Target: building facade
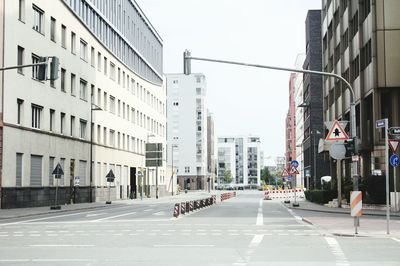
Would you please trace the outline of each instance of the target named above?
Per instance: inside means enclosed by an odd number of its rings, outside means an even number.
[[[206,77],[202,74],[193,74],[189,75],[181,74],[167,74],[166,76],[168,103],[167,102],[168,124],[167,128],[168,154],[173,152],[174,166],[177,165],[177,175],[180,188],[190,189],[195,190],[207,188],[208,169],[207,166],[207,114],[206,101]],[[172,164],[172,157],[167,162]]]
[[[208,177],[207,179],[208,185],[211,190],[212,188],[213,190],[216,179],[216,169],[215,148],[215,144],[214,123],[214,119],[212,113],[208,111],[207,120],[207,173]]]
[[[329,154],[318,154],[318,146],[319,140],[324,138],[323,121],[323,93],[322,86],[323,78],[320,76],[304,74],[303,87],[303,100],[305,105],[304,110],[304,140],[303,144],[304,166],[305,178],[304,182],[306,188],[320,188],[320,176],[330,175],[329,170]],[[309,10],[307,16],[305,24],[306,34],[306,56],[303,67],[304,69],[322,71],[321,30],[321,10]]]
[[[289,107],[288,112],[286,118],[286,149],[285,153],[286,163],[286,169],[291,170],[291,161],[296,159],[296,117],[295,94],[295,86],[296,74],[291,72],[289,83]],[[290,175],[295,183],[294,175]]]
[[[400,68],[399,46],[400,42],[400,21],[398,17],[400,10],[400,2],[391,0],[333,1],[322,0],[322,68],[326,71],[341,75],[349,81],[355,91],[356,117],[356,129],[359,140],[360,166],[361,179],[390,174],[390,180],[393,180],[392,173],[385,173],[385,163],[384,140],[384,132],[375,128],[375,121],[380,119],[389,118],[389,126],[400,126],[400,89],[400,76],[398,72]],[[349,90],[342,84],[333,79],[323,79],[323,92],[324,102],[323,107],[324,121],[330,121],[336,119],[349,121],[350,97]],[[342,176],[351,180],[350,160],[342,161]]]
[[[242,136],[235,137],[229,136],[222,136],[218,138],[217,148],[218,146],[218,176],[219,184],[223,183],[225,171],[230,171],[232,178],[231,184],[242,187],[247,188],[260,186],[261,162],[261,157],[260,138],[255,136],[242,137]]]
[[[150,196],[155,184],[155,171],[146,171],[145,166],[144,148],[147,141],[165,143],[166,114],[165,110],[166,92],[163,86],[162,59],[163,41],[134,1],[125,0],[115,1],[63,1],[27,0],[9,1],[1,0],[0,4],[1,26],[2,57],[0,61],[3,67],[35,63],[39,56],[56,56],[60,59],[59,78],[54,81],[40,82],[37,78],[37,67],[12,70],[0,73],[2,80],[0,87],[2,100],[1,117],[1,204],[3,208],[51,205],[54,201],[55,185],[59,186],[59,203],[100,201],[108,198],[106,176],[111,169],[116,177],[111,189],[111,199],[136,197],[139,191],[138,171],[144,173],[144,191]],[[52,171],[59,162],[65,174],[55,181]],[[165,186],[165,168],[160,167],[158,175],[161,192]]]

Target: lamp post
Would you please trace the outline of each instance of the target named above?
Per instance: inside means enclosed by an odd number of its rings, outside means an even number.
[[[91,97],[91,102],[90,121],[90,158],[89,162],[90,174],[89,194],[90,199],[88,200],[93,203],[92,192],[93,174],[92,158],[93,156],[93,129],[92,125],[93,117],[93,111],[98,111],[102,110],[100,107],[92,103],[92,99]]]
[[[321,134],[321,132],[315,129],[311,131],[311,132],[313,139],[313,164],[314,168],[313,172],[314,180],[313,188],[315,189],[317,183],[316,166],[316,146],[315,142],[316,136],[317,135]]]
[[[178,146],[173,144],[171,147],[171,158],[172,168],[171,179],[172,193],[172,197],[174,194],[173,190],[174,184],[174,159],[173,161],[174,148],[178,148]]]

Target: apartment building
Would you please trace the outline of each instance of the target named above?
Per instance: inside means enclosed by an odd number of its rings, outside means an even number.
[[[163,86],[162,54],[163,44],[162,39],[135,2],[128,0],[107,1],[47,0],[21,0],[9,1],[1,0],[0,4],[1,24],[1,61],[2,67],[36,63],[39,56],[56,56],[60,58],[59,78],[54,81],[42,82],[37,80],[37,68],[21,68],[0,73],[2,81],[0,87],[2,100],[1,133],[1,208],[40,206],[54,204],[55,185],[59,186],[59,203],[100,201],[108,198],[106,176],[111,169],[116,177],[111,189],[111,199],[137,197],[138,187],[137,172],[145,173],[144,184],[148,192],[155,183],[153,170],[150,176],[145,170],[145,145],[147,141],[165,143],[166,114],[165,110],[166,92]],[[59,162],[65,174],[60,179],[55,180],[52,171]],[[158,174],[160,186],[165,186],[165,169],[161,168]]]
[[[286,149],[285,153],[286,161],[286,169],[291,170],[291,164],[290,166],[292,160],[296,160],[296,117],[295,94],[295,87],[296,73],[291,73],[289,81],[289,106],[288,111],[285,122],[286,128],[285,127],[286,133]]]
[[[207,180],[208,184],[207,185],[212,189],[214,188],[214,184],[216,179],[216,165],[215,152],[214,154],[215,148],[215,144],[214,123],[214,119],[213,115],[209,110],[207,113],[207,177],[208,175]]]
[[[220,136],[217,143],[218,153],[217,166],[218,184],[222,184],[226,183],[225,174],[228,170],[232,178],[231,184],[238,186],[247,188],[260,186],[261,158],[260,138],[255,136],[249,136],[245,137],[241,136]]]
[[[322,66],[325,71],[332,72],[343,76],[349,81],[355,91],[356,117],[356,131],[361,144],[359,150],[361,157],[360,164],[361,178],[383,175],[386,175],[385,168],[384,132],[375,128],[375,121],[388,117],[390,126],[400,126],[400,120],[399,104],[400,100],[400,76],[398,72],[400,68],[399,45],[400,47],[400,21],[398,17],[400,10],[400,1],[386,0],[368,0],[352,1],[344,0],[338,1],[322,0]],[[331,78],[323,78],[323,94],[324,100],[323,105],[324,121],[330,121],[336,119],[349,120],[350,98],[350,92],[344,85]],[[346,160],[342,166],[342,173],[345,178],[350,177],[350,161]]]
[[[202,74],[192,74],[188,75],[182,74],[166,74],[166,81],[168,101],[167,106],[168,119],[167,128],[168,154],[173,154],[173,165],[177,167],[177,177],[180,188],[194,190],[203,189],[207,189],[208,174],[207,159],[207,125],[206,90],[206,77]],[[168,164],[172,164],[172,156],[168,160]]]

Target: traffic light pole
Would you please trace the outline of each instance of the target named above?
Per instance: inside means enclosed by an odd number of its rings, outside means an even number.
[[[357,145],[356,118],[355,99],[355,95],[354,90],[349,82],[341,76],[333,73],[327,72],[308,70],[289,68],[256,64],[254,64],[239,62],[223,60],[195,57],[191,56],[191,53],[187,50],[185,50],[184,54],[184,74],[189,75],[191,72],[191,67],[190,60],[204,61],[218,63],[230,64],[243,66],[260,68],[267,69],[290,72],[331,77],[342,81],[350,91],[350,125],[351,123],[350,131],[351,135],[355,140],[355,145]],[[358,161],[352,163],[353,191],[358,191],[358,181],[359,177],[358,168]],[[359,224],[358,223],[358,217],[355,217],[355,223]]]

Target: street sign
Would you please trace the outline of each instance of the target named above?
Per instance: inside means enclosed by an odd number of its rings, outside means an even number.
[[[389,134],[394,135],[400,135],[400,127],[393,127],[389,128]]]
[[[380,119],[382,120],[377,120],[376,123],[376,128],[381,128],[385,127],[385,119]]]
[[[74,186],[79,186],[80,184],[80,177],[79,176],[75,176],[74,179]]]
[[[115,176],[112,170],[111,169],[107,175],[106,174],[107,182],[114,182]]]
[[[52,174],[55,175],[55,178],[61,178],[62,175],[64,175],[64,173],[61,167],[60,163],[58,163],[56,167],[53,171]]]
[[[389,146],[393,153],[396,153],[397,150],[399,145],[399,141],[397,140],[389,140]]]
[[[311,177],[311,173],[310,169],[306,169],[305,172],[305,176],[307,177]]]
[[[291,170],[290,174],[299,174],[299,172],[297,168],[296,167],[292,167]]]
[[[287,170],[285,169],[283,169],[281,175],[281,177],[285,177],[289,175]]]
[[[329,153],[331,157],[337,160],[341,160],[345,158],[346,154],[346,149],[343,143],[339,142],[335,142],[331,147]]]
[[[337,120],[336,119],[326,138],[327,141],[335,141],[344,140],[348,140],[349,138],[347,134],[341,126]]]
[[[393,154],[390,158],[390,164],[394,167],[395,167],[399,166],[400,162],[399,160],[399,156],[397,154]]]
[[[287,178],[287,181],[291,181],[292,179],[291,175],[290,177],[289,175]]]
[[[297,168],[299,166],[299,162],[296,160],[292,160],[291,162],[291,166]]]
[[[327,130],[330,130],[334,124],[336,122],[334,121],[326,121],[325,123],[324,121],[325,127],[326,125]],[[338,121],[340,126],[344,129],[345,129],[347,125],[349,122],[350,121],[346,121],[342,120],[343,121]]]

